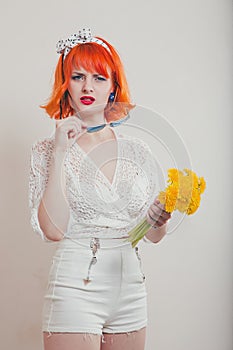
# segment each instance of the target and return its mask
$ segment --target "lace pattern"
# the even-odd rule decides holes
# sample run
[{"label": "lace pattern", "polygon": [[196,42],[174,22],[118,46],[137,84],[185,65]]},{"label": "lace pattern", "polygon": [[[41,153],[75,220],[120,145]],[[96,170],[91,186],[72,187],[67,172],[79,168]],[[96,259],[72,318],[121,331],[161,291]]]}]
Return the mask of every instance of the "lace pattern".
[{"label": "lace pattern", "polygon": [[[148,209],[158,192],[158,181],[157,164],[148,145],[141,139],[124,134],[119,134],[114,129],[118,145],[118,159],[113,183],[111,184],[101,171],[97,167],[91,158],[89,158],[76,142],[66,153],[65,159],[63,164],[66,184],[65,190],[70,209],[70,219],[65,236],[74,238],[83,237],[114,238],[119,238],[126,237],[128,232],[145,216]],[[34,143],[31,149],[31,157],[29,181],[29,206],[31,214],[31,225],[34,231],[41,236],[42,239],[49,241],[44,234],[40,227],[38,219],[38,208],[45,189],[48,182],[50,164],[54,147],[54,137],[48,137]]]}]

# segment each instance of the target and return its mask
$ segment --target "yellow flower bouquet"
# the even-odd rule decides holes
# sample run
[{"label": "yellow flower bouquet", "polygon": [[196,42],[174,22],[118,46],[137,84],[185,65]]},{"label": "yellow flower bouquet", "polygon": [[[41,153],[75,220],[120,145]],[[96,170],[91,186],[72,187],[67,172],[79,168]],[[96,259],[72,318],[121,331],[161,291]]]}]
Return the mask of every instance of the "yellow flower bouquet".
[{"label": "yellow flower bouquet", "polygon": [[[184,173],[178,169],[172,168],[168,170],[168,185],[164,191],[160,191],[158,198],[160,202],[164,205],[164,209],[168,212],[171,213],[176,210],[177,210],[188,215],[194,214],[200,205],[201,195],[204,191],[206,187],[206,183],[203,177],[199,177],[192,171],[188,169],[184,169]],[[133,248],[137,245],[137,244],[144,236],[151,227],[146,218],[144,218],[138,225],[129,232],[129,237],[126,239],[131,242]]]}]

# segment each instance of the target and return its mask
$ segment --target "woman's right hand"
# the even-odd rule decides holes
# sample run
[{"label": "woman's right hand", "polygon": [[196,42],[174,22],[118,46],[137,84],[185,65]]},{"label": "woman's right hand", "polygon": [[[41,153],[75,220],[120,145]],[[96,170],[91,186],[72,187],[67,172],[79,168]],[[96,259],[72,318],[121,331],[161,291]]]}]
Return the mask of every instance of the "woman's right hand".
[{"label": "woman's right hand", "polygon": [[86,130],[87,126],[87,124],[82,121],[76,116],[71,116],[62,120],[58,120],[56,121],[55,142],[55,151],[62,152],[64,152],[72,146],[77,140],[78,136]]}]

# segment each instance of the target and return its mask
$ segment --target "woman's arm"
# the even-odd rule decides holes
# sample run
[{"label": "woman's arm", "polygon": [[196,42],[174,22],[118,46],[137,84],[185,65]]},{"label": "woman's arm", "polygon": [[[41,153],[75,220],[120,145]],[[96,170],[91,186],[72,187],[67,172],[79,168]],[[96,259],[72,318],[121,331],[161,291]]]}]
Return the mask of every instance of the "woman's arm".
[{"label": "woman's arm", "polygon": [[63,164],[65,156],[65,152],[59,151],[54,150],[51,162],[49,169],[49,177],[48,182],[39,206],[38,213],[38,218],[40,226],[42,230],[46,237],[50,240],[57,241],[61,240],[64,236],[64,234],[67,230],[69,219],[69,207],[65,195],[65,182],[64,177]]}]

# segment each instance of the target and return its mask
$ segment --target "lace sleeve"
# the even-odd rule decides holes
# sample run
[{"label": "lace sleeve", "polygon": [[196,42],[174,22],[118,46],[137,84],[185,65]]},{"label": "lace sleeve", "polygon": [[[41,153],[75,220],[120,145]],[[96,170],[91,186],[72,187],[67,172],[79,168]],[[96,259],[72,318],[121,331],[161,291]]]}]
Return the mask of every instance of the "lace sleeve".
[{"label": "lace sleeve", "polygon": [[44,241],[52,242],[44,234],[39,224],[38,217],[38,208],[45,189],[47,184],[49,175],[48,170],[52,155],[52,151],[53,147],[52,140],[44,139],[43,141],[38,141],[32,145],[30,159],[29,184],[29,201],[30,217],[30,221],[32,228],[35,233],[39,234]]}]

